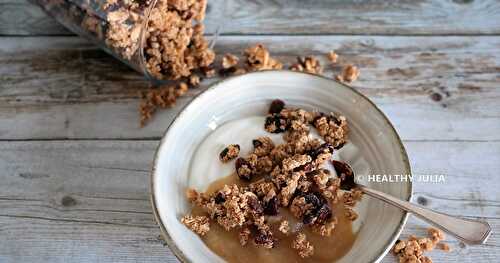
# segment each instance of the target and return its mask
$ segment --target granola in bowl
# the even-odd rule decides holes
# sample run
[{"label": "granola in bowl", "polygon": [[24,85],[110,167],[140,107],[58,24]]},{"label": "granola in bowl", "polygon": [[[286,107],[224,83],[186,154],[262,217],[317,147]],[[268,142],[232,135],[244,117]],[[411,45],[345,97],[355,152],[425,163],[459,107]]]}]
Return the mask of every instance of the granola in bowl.
[{"label": "granola in bowl", "polygon": [[[348,126],[346,117],[336,114],[287,107],[284,101],[277,99],[271,102],[267,116],[262,120],[261,128],[269,133],[282,135],[283,143],[279,143],[268,136],[260,136],[252,139],[252,149],[248,155],[237,157],[240,153],[240,144],[230,144],[219,153],[220,162],[235,166],[232,174],[211,184],[208,191],[202,192],[190,188],[186,189],[186,197],[194,207],[192,212],[182,217],[181,222],[199,236],[217,254],[230,262],[236,262],[233,255],[243,255],[249,251],[270,250],[269,263],[285,255],[295,262],[330,262],[344,255],[353,243],[355,238],[351,223],[359,217],[353,208],[361,198],[361,191],[345,192],[341,190],[342,178],[334,175],[339,171],[327,169],[326,165],[332,161],[332,154],[342,148],[348,142]],[[219,245],[222,239],[224,243],[234,243],[242,245],[229,253]],[[240,257],[237,262],[251,262],[253,257]],[[329,249],[320,251],[314,247],[330,244]],[[312,128],[316,130],[318,137],[311,134]],[[227,232],[232,238],[228,238]]]},{"label": "granola in bowl", "polygon": [[[285,258],[298,262],[328,262],[351,263],[376,262],[388,251],[397,238],[406,219],[406,213],[366,197],[361,197],[357,192],[344,192],[341,181],[349,175],[335,161],[349,163],[357,175],[385,172],[390,173],[410,173],[404,151],[394,131],[378,110],[356,91],[330,79],[292,71],[262,71],[231,77],[214,85],[197,97],[180,113],[163,138],[156,156],[152,178],[152,196],[154,211],[168,245],[179,258],[186,262],[277,262]],[[407,200],[411,194],[411,182],[368,186]]]}]

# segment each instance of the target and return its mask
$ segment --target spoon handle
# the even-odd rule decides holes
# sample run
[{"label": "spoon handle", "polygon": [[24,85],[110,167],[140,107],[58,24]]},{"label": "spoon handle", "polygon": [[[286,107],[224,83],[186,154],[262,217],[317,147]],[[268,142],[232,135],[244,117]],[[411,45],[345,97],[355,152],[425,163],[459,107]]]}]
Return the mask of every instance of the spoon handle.
[{"label": "spoon handle", "polygon": [[404,210],[412,213],[442,230],[454,236],[460,240],[468,244],[484,244],[491,233],[491,226],[486,222],[461,218],[441,213],[401,200],[382,192],[359,185],[359,189],[368,195],[391,204]]}]

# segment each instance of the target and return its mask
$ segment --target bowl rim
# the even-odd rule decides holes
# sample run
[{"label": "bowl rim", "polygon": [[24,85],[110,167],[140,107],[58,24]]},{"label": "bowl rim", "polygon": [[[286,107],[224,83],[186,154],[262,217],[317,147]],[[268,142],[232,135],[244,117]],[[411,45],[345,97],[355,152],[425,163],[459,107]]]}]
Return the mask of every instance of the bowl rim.
[{"label": "bowl rim", "polygon": [[[400,152],[402,155],[405,168],[409,174],[412,174],[409,159],[403,143],[395,128],[387,117],[380,108],[366,96],[352,87],[342,82],[323,76],[310,73],[287,70],[264,70],[260,71],[256,71],[234,76],[227,77],[210,84],[205,90],[194,96],[192,100],[183,106],[168,126],[163,135],[156,149],[150,175],[150,200],[152,207],[154,219],[159,226],[162,237],[177,259],[184,263],[192,263],[176,244],[163,223],[159,215],[158,208],[156,204],[157,200],[154,190],[155,182],[155,178],[158,162],[158,153],[164,144],[166,136],[171,128],[193,102],[199,100],[201,96],[209,92],[213,92],[220,85],[230,80],[244,76],[253,75],[257,75],[280,72],[306,75],[326,80],[337,83],[342,88],[351,90],[375,108],[375,109],[382,117],[384,121],[392,131],[396,138]],[[397,227],[388,241],[382,248],[374,259],[369,262],[380,262],[389,251],[400,235],[407,222],[410,213],[403,210],[403,216]],[[409,194],[404,201],[411,201],[413,194],[413,184],[410,180],[407,185]]]}]

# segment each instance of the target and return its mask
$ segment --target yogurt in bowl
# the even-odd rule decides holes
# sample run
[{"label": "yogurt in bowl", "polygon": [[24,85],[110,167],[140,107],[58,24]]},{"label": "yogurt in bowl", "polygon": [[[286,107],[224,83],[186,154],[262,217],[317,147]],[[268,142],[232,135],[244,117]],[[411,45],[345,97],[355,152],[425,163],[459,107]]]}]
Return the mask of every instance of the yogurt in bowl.
[{"label": "yogurt in bowl", "polygon": [[[182,110],[168,129],[160,144],[155,159],[151,181],[151,195],[155,216],[169,246],[179,259],[184,262],[224,262],[220,252],[211,249],[201,239],[182,224],[180,219],[192,209],[185,196],[186,188],[193,188],[203,192],[213,182],[229,175],[234,171],[234,165],[223,164],[218,161],[219,153],[227,144],[234,143],[240,144],[242,154],[246,155],[251,149],[252,138],[270,135],[262,127],[270,102],[277,98],[285,101],[289,106],[311,110],[340,113],[347,118],[349,125],[349,143],[336,153],[334,158],[350,163],[357,175],[382,174],[410,174],[410,169],[405,150],[395,130],[380,110],[364,96],[347,86],[329,79],[313,75],[287,71],[264,71],[251,73],[230,78],[217,83],[201,94]],[[330,260],[338,262],[377,262],[388,252],[404,226],[407,216],[405,212],[365,196],[356,209],[359,215],[352,228],[355,236],[351,247],[340,257]],[[410,182],[387,183],[383,184],[363,181],[365,185],[390,194],[404,200],[410,200],[412,187]],[[245,262],[237,257],[232,258],[227,256],[238,251],[226,242],[221,249],[227,246],[226,256],[232,262]],[[255,260],[264,261],[271,256],[261,258],[257,254]],[[281,139],[281,135],[274,135],[272,139],[277,142]]]}]

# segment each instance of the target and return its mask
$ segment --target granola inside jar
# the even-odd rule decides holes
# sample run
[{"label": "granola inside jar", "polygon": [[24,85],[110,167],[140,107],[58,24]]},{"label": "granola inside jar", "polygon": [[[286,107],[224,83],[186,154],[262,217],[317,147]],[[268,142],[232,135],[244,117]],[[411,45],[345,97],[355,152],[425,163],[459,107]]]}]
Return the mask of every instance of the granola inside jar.
[{"label": "granola inside jar", "polygon": [[116,57],[147,77],[152,80],[176,80],[189,77],[196,72],[208,70],[215,59],[215,54],[211,48],[214,43],[209,43],[204,34],[205,30],[203,23],[207,6],[207,0],[31,0],[59,22],[75,33],[88,39],[97,44],[106,51]]}]

